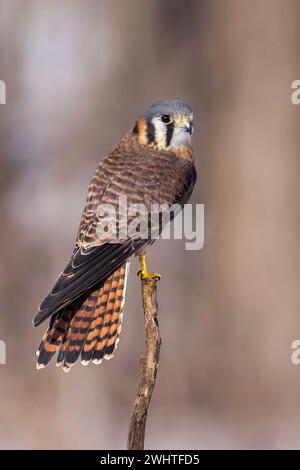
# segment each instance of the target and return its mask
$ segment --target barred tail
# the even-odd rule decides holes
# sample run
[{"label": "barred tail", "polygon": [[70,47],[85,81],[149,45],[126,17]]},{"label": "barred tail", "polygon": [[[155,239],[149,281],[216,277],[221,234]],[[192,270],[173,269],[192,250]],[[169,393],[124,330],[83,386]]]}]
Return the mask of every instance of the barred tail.
[{"label": "barred tail", "polygon": [[49,327],[45,333],[38,351],[37,368],[45,367],[58,350],[57,365],[63,364],[63,371],[68,372],[80,355],[82,364],[86,365],[91,361],[97,364],[101,363],[103,358],[110,359],[113,355],[119,340],[125,297],[126,285],[129,267],[129,260],[105,280],[104,284],[94,290],[83,300],[79,301],[71,307],[66,308],[52,317]]}]

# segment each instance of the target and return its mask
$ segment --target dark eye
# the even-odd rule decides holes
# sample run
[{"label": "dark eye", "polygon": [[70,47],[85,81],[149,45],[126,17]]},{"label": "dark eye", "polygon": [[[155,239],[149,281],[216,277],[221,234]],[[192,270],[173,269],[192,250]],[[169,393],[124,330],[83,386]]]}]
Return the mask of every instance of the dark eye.
[{"label": "dark eye", "polygon": [[171,118],[170,115],[162,115],[161,117],[161,121],[166,124],[169,124],[171,122]]}]

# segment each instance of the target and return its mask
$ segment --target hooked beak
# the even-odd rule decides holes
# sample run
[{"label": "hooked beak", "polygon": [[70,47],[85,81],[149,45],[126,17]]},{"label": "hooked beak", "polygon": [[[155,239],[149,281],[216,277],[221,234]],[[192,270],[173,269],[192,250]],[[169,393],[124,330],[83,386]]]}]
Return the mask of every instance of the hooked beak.
[{"label": "hooked beak", "polygon": [[192,122],[190,121],[186,118],[182,118],[179,122],[178,128],[179,127],[185,130],[183,131],[190,133],[188,134],[192,134]]}]

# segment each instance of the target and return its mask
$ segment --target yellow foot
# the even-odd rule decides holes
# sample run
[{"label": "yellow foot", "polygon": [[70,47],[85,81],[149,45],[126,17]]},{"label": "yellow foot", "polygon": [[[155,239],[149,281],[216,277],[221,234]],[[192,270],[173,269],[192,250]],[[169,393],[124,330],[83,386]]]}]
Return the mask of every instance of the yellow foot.
[{"label": "yellow foot", "polygon": [[159,280],[161,277],[161,275],[157,273],[149,274],[147,270],[146,262],[144,254],[139,257],[141,264],[141,268],[142,268],[138,273],[138,275],[142,278],[140,279],[149,280],[154,279]]},{"label": "yellow foot", "polygon": [[142,278],[140,279],[148,280],[155,279],[159,280],[161,277],[162,276],[158,273],[154,273],[150,274],[146,271],[140,270],[138,273],[138,275]]}]

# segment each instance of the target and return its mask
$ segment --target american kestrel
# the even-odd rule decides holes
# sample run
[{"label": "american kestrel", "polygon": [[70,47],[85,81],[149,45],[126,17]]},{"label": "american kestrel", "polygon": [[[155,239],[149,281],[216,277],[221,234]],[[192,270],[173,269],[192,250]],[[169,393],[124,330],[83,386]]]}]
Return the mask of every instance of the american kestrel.
[{"label": "american kestrel", "polygon": [[[115,239],[109,234],[99,235],[98,227],[100,220],[99,207],[106,206],[114,208],[119,202],[121,196],[126,196],[127,204],[142,204],[148,208],[152,204],[171,206],[176,203],[182,207],[188,201],[196,181],[196,174],[191,139],[193,128],[193,115],[191,107],[180,100],[168,100],[158,102],[149,107],[141,114],[132,130],[127,133],[111,153],[107,154],[101,160],[91,181],[73,253],[70,261],[50,292],[41,304],[33,322],[36,327],[50,316],[50,324],[43,337],[37,355],[37,368],[45,367],[58,350],[57,365],[63,364],[64,371],[68,372],[81,354],[81,363],[85,365],[91,361],[97,364],[112,357],[119,339],[130,259],[134,255],[139,255],[141,263],[141,276],[145,278],[153,276],[147,272],[145,257],[145,248],[154,241],[151,236],[147,237],[137,234],[124,236],[120,239]],[[161,232],[163,225],[161,218],[157,230]],[[128,218],[127,224],[133,219]]]}]

